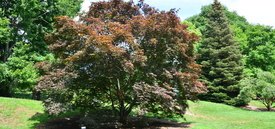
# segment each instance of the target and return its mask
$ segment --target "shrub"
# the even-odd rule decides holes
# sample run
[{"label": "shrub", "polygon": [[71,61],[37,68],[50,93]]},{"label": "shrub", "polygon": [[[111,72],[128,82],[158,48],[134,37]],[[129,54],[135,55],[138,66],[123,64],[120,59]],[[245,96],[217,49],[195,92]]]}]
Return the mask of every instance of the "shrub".
[{"label": "shrub", "polygon": [[247,103],[252,99],[257,99],[259,100],[266,106],[267,110],[271,110],[272,106],[272,105],[275,101],[275,76],[273,73],[269,72],[262,71],[257,74],[256,78],[252,78],[244,79],[241,84],[243,87],[240,94],[239,94],[238,98]]}]

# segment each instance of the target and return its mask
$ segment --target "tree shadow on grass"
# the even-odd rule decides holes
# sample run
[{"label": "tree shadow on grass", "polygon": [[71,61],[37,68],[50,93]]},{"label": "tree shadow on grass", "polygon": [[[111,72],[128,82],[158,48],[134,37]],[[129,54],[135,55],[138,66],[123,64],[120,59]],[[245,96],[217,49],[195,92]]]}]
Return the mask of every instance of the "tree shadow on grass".
[{"label": "tree shadow on grass", "polygon": [[[128,118],[128,124],[126,125],[119,125],[117,120],[113,117],[103,116],[96,116],[92,117],[89,117],[89,119],[95,122],[96,126],[88,127],[86,128],[89,129],[97,128],[102,129],[112,129],[116,128],[125,129],[134,129],[132,128],[139,129],[163,129],[163,128],[167,129],[172,128],[183,129],[191,127],[191,123],[189,122],[185,122],[181,123],[174,121],[167,120],[154,118],[136,117],[133,116]],[[79,115],[73,115],[65,117],[66,115],[64,116],[52,117],[45,113],[38,113],[36,114],[29,119],[32,121],[39,121],[35,124],[34,124],[32,128],[39,129],[77,129],[81,128],[83,118]]]},{"label": "tree shadow on grass", "polygon": [[48,114],[44,113],[38,113],[34,114],[30,119],[29,117],[29,121],[34,121],[34,123],[31,128],[35,128],[40,124],[46,122],[51,118]]},{"label": "tree shadow on grass", "polygon": [[30,118],[29,120],[31,121],[35,121],[35,122],[32,126],[32,128],[39,129],[76,129],[80,128],[78,120],[79,120],[80,116],[78,111],[73,111],[75,112],[68,112],[64,114],[57,116],[52,116],[46,113],[37,113]]}]

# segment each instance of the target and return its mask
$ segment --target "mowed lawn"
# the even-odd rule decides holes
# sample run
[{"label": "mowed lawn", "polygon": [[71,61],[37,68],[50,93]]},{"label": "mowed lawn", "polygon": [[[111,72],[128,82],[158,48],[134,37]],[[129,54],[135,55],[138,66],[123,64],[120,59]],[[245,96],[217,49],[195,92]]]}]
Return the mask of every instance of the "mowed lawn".
[{"label": "mowed lawn", "polygon": [[0,129],[29,129],[34,128],[34,126],[38,123],[43,120],[43,111],[43,107],[41,102],[39,101],[30,100],[22,99],[8,98],[4,98],[0,97]]},{"label": "mowed lawn", "polygon": [[[221,104],[219,104],[208,102],[200,101],[196,103],[190,102],[189,101],[190,107],[186,116],[187,122],[191,122],[191,128],[194,129],[274,129],[275,125],[275,112],[264,112],[250,111]],[[4,98],[0,97],[0,129],[29,129],[34,128],[38,123],[45,122],[49,117],[43,113],[43,107],[41,102],[32,100],[21,99],[9,98]],[[260,103],[253,101],[254,106],[262,106]],[[186,122],[181,117],[177,119],[182,122]]]},{"label": "mowed lawn", "polygon": [[[275,112],[257,111],[250,111],[222,104],[218,104],[209,102],[207,102],[200,101],[196,103],[190,102],[190,107],[186,116],[187,121],[192,123],[191,124],[192,129],[274,129],[275,127]],[[253,102],[253,104],[257,103],[256,104],[263,107],[264,106],[257,102]]]}]

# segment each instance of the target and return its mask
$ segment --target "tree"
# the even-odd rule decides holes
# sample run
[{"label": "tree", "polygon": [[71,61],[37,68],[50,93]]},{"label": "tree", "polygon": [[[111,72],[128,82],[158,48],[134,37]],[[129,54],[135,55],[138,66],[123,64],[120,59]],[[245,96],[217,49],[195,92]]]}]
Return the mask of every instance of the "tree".
[{"label": "tree", "polygon": [[203,36],[201,45],[199,51],[200,56],[198,61],[202,66],[202,72],[203,78],[208,85],[209,92],[200,96],[201,99],[208,100],[216,102],[228,102],[239,94],[239,88],[237,84],[242,77],[243,66],[242,61],[242,56],[238,44],[235,42],[226,17],[223,11],[224,11],[222,5],[216,0],[215,0],[209,13],[207,17],[207,23],[204,31],[202,31]]},{"label": "tree", "polygon": [[23,90],[32,91],[35,85],[36,85],[40,75],[40,73],[36,67],[36,62],[49,61],[55,60],[52,54],[42,55],[39,54],[33,51],[29,44],[24,43],[22,42],[18,42],[13,49],[13,54],[8,58],[8,62],[5,63],[10,72],[10,76],[14,79],[10,82],[16,85],[16,89]]},{"label": "tree", "polygon": [[136,6],[133,2],[124,2],[121,0],[112,0],[108,2],[97,2],[92,4],[87,14],[82,17],[80,22],[76,22],[66,17],[57,17],[55,26],[57,31],[47,36],[47,42],[51,50],[58,58],[58,62],[44,69],[49,69],[48,74],[44,76],[36,87],[48,94],[48,98],[44,102],[49,113],[58,113],[71,108],[81,108],[84,113],[90,110],[111,109],[120,118],[120,122],[125,123],[130,112],[136,107],[155,113],[162,110],[166,115],[174,113],[183,114],[187,106],[187,99],[194,100],[197,93],[204,91],[204,85],[197,80],[199,75],[200,67],[195,62],[193,51],[193,44],[197,38],[194,34],[187,31],[187,26],[180,23],[175,10],[171,10],[167,12],[159,11],[140,1]]},{"label": "tree", "polygon": [[248,27],[246,31],[249,44],[246,46],[245,51],[247,56],[246,61],[247,67],[251,69],[254,69],[259,68],[265,71],[271,71],[275,70],[275,30],[270,27],[266,26],[258,25],[252,25]]},{"label": "tree", "polygon": [[[5,52],[7,56],[2,56],[0,61],[6,62],[8,58],[12,53],[11,49],[12,49],[17,42],[22,42],[22,41],[27,43],[32,44],[31,46],[34,50],[44,55],[46,48],[45,44],[44,39],[45,34],[51,32],[52,28],[53,18],[60,15],[66,15],[73,16],[79,11],[82,0],[47,0],[43,1],[37,0],[3,0],[0,5],[1,10],[4,12],[4,17],[9,19],[10,23],[9,25],[11,29],[12,35],[11,41],[6,43],[7,45]],[[66,10],[64,10],[64,6],[66,6]]]},{"label": "tree", "polygon": [[[34,67],[36,63],[42,61],[47,60],[50,55],[45,42],[44,38],[46,34],[53,31],[53,26],[52,26],[54,17],[61,15],[68,15],[74,17],[79,10],[82,0],[40,0],[2,0],[0,4],[0,11],[1,9],[0,18],[0,62],[5,64],[5,65],[8,70],[10,75],[8,76],[13,81],[8,81],[12,84],[4,83],[9,86],[17,84],[13,88],[20,88],[31,90],[37,82],[39,75],[38,69]],[[66,11],[64,8],[66,5]],[[3,30],[2,27],[6,27]],[[6,92],[10,93],[11,91]]]},{"label": "tree", "polygon": [[0,71],[1,69],[0,78],[0,95],[6,97],[10,97],[11,95],[11,86],[9,82],[12,80],[10,76],[9,72],[6,65],[4,64],[0,64]]},{"label": "tree", "polygon": [[[10,90],[11,88],[12,87],[8,84],[10,80],[11,82],[11,77],[9,75],[9,70],[8,70],[6,65],[0,62],[0,72],[1,70],[0,79],[0,95],[3,96],[7,97],[11,96]],[[4,48],[7,47],[7,42],[8,42],[12,39],[10,39],[11,34],[10,32],[11,30],[8,25],[9,25],[9,20],[7,18],[3,17],[3,13],[1,9],[0,11],[0,47]],[[4,54],[6,54],[4,50],[6,49],[2,49],[0,52],[0,56],[7,56]]]},{"label": "tree", "polygon": [[266,107],[269,112],[272,108],[272,106],[275,101],[275,77],[274,73],[263,71],[262,71],[257,74],[256,78],[250,77],[252,78],[247,78],[243,80],[242,81],[241,85],[243,86],[241,93],[238,97],[242,98],[240,97],[246,98],[249,100],[253,99],[257,99],[261,101]]},{"label": "tree", "polygon": [[[274,64],[274,53],[273,49],[275,45],[274,33],[274,29],[272,29],[272,27],[261,25],[255,25],[248,23],[246,19],[244,17],[240,16],[235,12],[230,12],[226,7],[222,7],[224,8],[224,12],[227,18],[230,25],[230,27],[233,33],[234,38],[240,46],[241,51],[243,56],[243,59],[245,67],[245,75],[246,75],[250,76],[251,74],[256,75],[257,69],[261,69],[265,71],[273,71],[275,67]],[[201,32],[205,31],[207,20],[206,22],[206,18],[209,13],[211,9],[211,8],[212,7],[209,5],[202,7],[200,15],[196,15],[189,18],[187,20],[194,24]],[[200,46],[200,43],[197,45]]]}]

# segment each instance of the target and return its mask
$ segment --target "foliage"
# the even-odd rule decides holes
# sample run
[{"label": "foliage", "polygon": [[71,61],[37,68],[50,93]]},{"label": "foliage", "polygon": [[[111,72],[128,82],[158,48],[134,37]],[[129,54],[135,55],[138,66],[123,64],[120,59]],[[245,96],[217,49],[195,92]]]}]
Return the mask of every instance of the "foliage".
[{"label": "foliage", "polygon": [[48,93],[48,99],[44,102],[49,112],[58,112],[57,109],[83,108],[83,112],[93,109],[112,109],[115,114],[119,116],[121,122],[126,122],[127,117],[134,107],[140,107],[141,109],[153,112],[163,111],[168,115],[172,113],[183,114],[187,106],[187,99],[195,99],[195,95],[199,92],[203,92],[204,86],[197,80],[200,67],[195,62],[193,51],[193,44],[197,38],[193,33],[188,32],[186,25],[181,24],[173,9],[167,12],[159,11],[140,1],[137,5],[131,2],[124,2],[121,0],[112,0],[108,2],[99,2],[93,3],[86,15],[81,18],[81,22],[76,22],[66,17],[58,17],[56,23],[56,31],[47,36],[47,42],[51,51],[58,57],[59,62],[52,65],[48,74],[44,76],[36,88]]},{"label": "foliage", "polygon": [[[274,35],[274,29],[272,29],[272,27],[260,25],[255,25],[248,23],[246,19],[244,17],[240,16],[235,12],[230,12],[226,7],[222,7],[224,8],[224,12],[227,18],[230,25],[230,27],[233,33],[234,38],[237,43],[239,43],[241,51],[244,56],[243,60],[245,64],[245,70],[250,72],[244,74],[248,76],[252,75],[250,74],[255,75],[257,71],[257,69],[261,69],[265,71],[273,71],[275,66],[274,65],[274,48],[275,44]],[[205,30],[206,24],[206,18],[210,10],[211,6],[207,4],[207,6],[202,7],[200,15],[196,15],[189,18],[186,20],[194,24],[196,28],[200,30],[201,32]]]},{"label": "foliage", "polygon": [[251,69],[255,68],[259,68],[265,71],[271,71],[275,70],[275,30],[270,27],[258,25],[254,25],[256,26],[249,26],[246,31],[249,44],[247,46],[244,50],[247,56],[246,61],[247,67],[249,67]]},{"label": "foliage", "polygon": [[[51,32],[53,29],[53,21],[54,17],[61,15],[68,15],[74,17],[79,10],[80,6],[81,0],[43,0],[45,1],[37,0],[2,0],[0,4],[0,47],[0,62],[4,63],[9,72],[9,77],[13,78],[7,83],[2,87],[9,87],[11,84],[14,91],[17,88],[31,90],[36,83],[40,73],[35,66],[36,63],[41,61],[52,60],[52,56],[49,53],[46,45],[44,40],[45,34]],[[8,78],[3,80],[9,80]]]},{"label": "foliage", "polygon": [[184,24],[188,26],[187,30],[192,33],[196,34],[199,38],[199,41],[198,39],[194,45],[195,53],[197,53],[199,49],[201,44],[200,43],[200,39],[201,41],[200,37],[201,39],[202,35],[201,31],[197,28],[196,27],[194,24],[188,21],[183,21],[182,24]]},{"label": "foliage", "polygon": [[58,0],[56,5],[58,9],[58,15],[62,15],[66,16],[65,15],[70,17],[72,18],[76,16],[76,15],[79,11],[81,7],[82,6],[80,6],[83,1],[84,0]]},{"label": "foliage", "polygon": [[40,75],[38,70],[35,66],[35,62],[47,61],[51,61],[54,60],[53,54],[41,55],[31,49],[30,44],[27,44],[22,42],[18,42],[13,49],[13,53],[10,58],[9,58],[7,63],[6,63],[10,71],[10,75],[13,79],[13,85],[16,85],[16,88],[23,89],[27,89],[31,91],[32,91],[34,85],[36,85],[39,77]]},{"label": "foliage", "polygon": [[6,49],[4,48],[8,47],[7,44],[11,39],[11,30],[9,26],[10,22],[9,19],[8,19],[3,16],[4,14],[4,13],[0,8],[0,42],[1,40],[0,45],[0,57],[4,57],[8,55],[6,55]]},{"label": "foliage", "polygon": [[254,85],[255,85],[256,81],[256,80],[250,77],[245,77],[247,78],[242,79],[239,84],[241,91],[240,89],[240,93],[235,99],[232,103],[232,105],[239,106],[245,106],[249,104],[249,102],[251,102],[254,97],[255,99],[255,95],[253,93],[253,89],[249,88]]},{"label": "foliage", "polygon": [[[6,52],[4,48],[8,47],[7,46],[7,42],[11,41],[10,40],[11,33],[9,32],[11,31],[8,25],[9,25],[10,22],[9,21],[7,18],[3,17],[4,14],[0,8],[0,57],[5,57],[6,55],[5,51]],[[11,78],[9,74],[10,73],[6,65],[0,62],[0,72],[1,70],[0,77],[0,95],[5,96],[11,96],[11,85],[9,83],[11,80]]]},{"label": "foliage", "polygon": [[241,84],[242,84],[244,88],[243,88],[239,97],[241,97],[249,99],[258,99],[265,105],[268,110],[271,110],[272,106],[275,101],[275,77],[274,73],[266,72],[259,72],[256,78],[248,78],[243,80]]},{"label": "foliage", "polygon": [[[52,31],[52,25],[54,16],[65,15],[73,16],[79,11],[80,7],[81,0],[48,0],[44,1],[36,0],[3,0],[0,5],[0,7],[4,13],[4,17],[10,20],[10,26],[12,30],[12,40],[9,44],[9,50],[17,43],[15,42],[20,42],[24,41],[33,45],[30,46],[38,52],[45,52],[44,35],[47,33]],[[64,6],[66,6],[66,10],[64,10]],[[8,54],[11,55],[11,53]],[[1,61],[7,61],[6,60]]]},{"label": "foliage", "polygon": [[186,20],[181,23],[184,24],[188,26],[187,30],[190,32],[194,33],[195,34],[200,37],[202,36],[202,35],[201,31],[197,28],[196,27],[192,22]]},{"label": "foliage", "polygon": [[231,31],[226,17],[224,13],[223,8],[219,2],[215,0],[209,13],[207,17],[207,23],[205,27],[205,31],[202,31],[203,36],[201,45],[199,51],[200,56],[198,61],[202,66],[202,72],[203,78],[207,83],[209,92],[200,96],[200,98],[204,100],[208,100],[216,102],[226,102],[235,97],[239,94],[239,88],[237,84],[242,77],[243,65],[241,60],[242,56],[238,44],[234,40],[233,35]]},{"label": "foliage", "polygon": [[[201,9],[201,13],[188,18],[187,21],[192,22],[190,23],[194,24],[195,28],[199,29],[201,31],[205,31],[206,27],[208,14],[211,10],[212,6],[210,5],[206,5],[208,6],[203,6]],[[243,32],[246,28],[246,25],[250,25],[249,24],[245,18],[241,16],[239,16],[236,12],[232,12],[227,9],[228,8],[222,5],[223,11],[228,20],[228,23],[231,25],[229,26],[234,28],[236,27],[242,30]],[[234,32],[234,36],[236,34],[234,29],[231,30]]]},{"label": "foliage", "polygon": [[11,95],[11,86],[9,82],[12,80],[10,74],[9,74],[10,72],[5,64],[0,64],[0,72],[1,70],[0,77],[0,95],[7,97],[10,97]]}]

